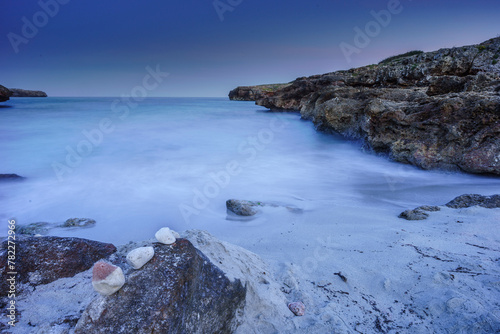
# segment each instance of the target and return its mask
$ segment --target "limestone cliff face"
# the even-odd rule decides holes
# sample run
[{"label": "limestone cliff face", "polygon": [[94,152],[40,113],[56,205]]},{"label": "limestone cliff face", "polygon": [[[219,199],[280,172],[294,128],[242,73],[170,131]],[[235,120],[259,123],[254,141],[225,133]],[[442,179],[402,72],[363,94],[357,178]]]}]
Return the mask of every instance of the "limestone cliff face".
[{"label": "limestone cliff face", "polygon": [[47,97],[47,95],[45,92],[41,91],[26,90],[22,89],[12,88],[10,90],[12,93],[12,97]]},{"label": "limestone cliff face", "polygon": [[0,102],[3,102],[9,100],[9,98],[12,94],[12,92],[8,89],[5,87],[0,85]]},{"label": "limestone cliff face", "polygon": [[397,59],[387,64],[369,66],[308,77],[298,78],[289,85],[257,99],[256,103],[271,109],[299,110],[303,118],[312,120],[318,129],[337,132],[348,137],[362,139],[375,151],[388,153],[394,160],[415,165],[425,169],[461,170],[473,173],[488,173],[500,175],[500,65],[498,61],[500,54],[500,38],[494,38],[481,44],[440,50]]}]

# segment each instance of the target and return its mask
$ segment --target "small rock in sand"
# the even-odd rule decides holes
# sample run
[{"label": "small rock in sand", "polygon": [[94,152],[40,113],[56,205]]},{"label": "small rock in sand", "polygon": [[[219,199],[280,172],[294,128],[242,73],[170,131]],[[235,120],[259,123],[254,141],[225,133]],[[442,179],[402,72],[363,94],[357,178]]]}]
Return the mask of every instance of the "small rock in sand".
[{"label": "small rock in sand", "polygon": [[429,214],[418,208],[417,208],[413,210],[407,210],[403,212],[399,215],[399,218],[403,218],[409,220],[423,220],[428,218]]},{"label": "small rock in sand", "polygon": [[303,316],[305,313],[305,305],[301,302],[295,302],[288,304],[288,308],[297,316]]},{"label": "small rock in sand", "polygon": [[92,284],[95,290],[101,294],[107,296],[111,295],[120,289],[125,283],[125,277],[121,268],[104,261],[99,261],[94,264],[93,273]]},{"label": "small rock in sand", "polygon": [[135,269],[139,269],[142,267],[153,258],[154,254],[154,248],[150,246],[148,247],[140,247],[135,249],[128,253],[126,257],[127,261],[127,263]]},{"label": "small rock in sand", "polygon": [[434,206],[424,205],[419,207],[416,209],[424,210],[422,211],[436,212],[441,210],[442,209],[438,206]]},{"label": "small rock in sand", "polygon": [[176,239],[176,234],[178,237],[178,234],[167,227],[164,227],[157,231],[155,235],[156,239],[161,243],[169,245],[175,243]]},{"label": "small rock in sand", "polygon": [[474,206],[480,206],[486,208],[500,208],[500,195],[484,196],[476,194],[466,194],[457,197],[445,205],[448,207],[457,209],[462,208],[466,208]]}]

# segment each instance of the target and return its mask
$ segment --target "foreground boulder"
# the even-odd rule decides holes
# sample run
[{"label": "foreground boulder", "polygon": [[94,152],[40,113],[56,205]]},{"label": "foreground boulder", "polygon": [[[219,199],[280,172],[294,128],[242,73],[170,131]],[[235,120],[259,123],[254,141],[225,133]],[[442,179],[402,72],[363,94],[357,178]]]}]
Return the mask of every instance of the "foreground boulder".
[{"label": "foreground boulder", "polygon": [[97,298],[89,305],[77,324],[74,333],[232,333],[236,326],[235,319],[236,311],[242,307],[247,292],[239,280],[231,282],[218,267],[214,265],[186,239],[177,239],[173,245],[154,243],[154,257],[140,269],[131,271],[124,286],[117,292],[110,296]]},{"label": "foreground boulder", "polygon": [[[291,302],[288,298],[292,297],[303,298],[288,290],[284,293],[280,278],[275,277],[273,270],[263,259],[254,253],[235,245],[222,241],[205,231],[195,230],[190,230],[185,232],[186,237],[214,263],[222,269],[229,279],[234,280],[240,279],[246,288],[246,296],[243,311],[237,313],[238,328],[233,332],[237,334],[260,333],[329,333],[333,331],[325,329],[314,331],[309,331],[299,327],[291,320],[295,317],[287,306]],[[291,282],[287,282],[291,286],[295,286]]]},{"label": "foreground boulder", "polygon": [[[116,247],[110,244],[78,238],[44,237],[23,237],[17,236],[15,247],[16,252],[15,267],[18,283],[25,283],[33,286],[50,283],[60,278],[73,276],[92,267],[95,262],[116,252]],[[2,244],[0,254],[0,284],[1,292],[0,296],[6,296],[8,292],[7,285],[8,272],[13,271],[8,269],[7,262],[8,240],[5,240]]]},{"label": "foreground boulder", "polygon": [[390,62],[296,79],[289,85],[256,99],[257,104],[270,109],[299,110],[303,118],[310,120],[321,130],[337,132],[349,138],[362,139],[375,151],[387,154],[396,161],[412,164],[424,169],[460,170],[472,173],[500,174],[500,64],[498,60],[500,53],[500,36],[480,44],[416,54],[412,56],[394,57]]}]

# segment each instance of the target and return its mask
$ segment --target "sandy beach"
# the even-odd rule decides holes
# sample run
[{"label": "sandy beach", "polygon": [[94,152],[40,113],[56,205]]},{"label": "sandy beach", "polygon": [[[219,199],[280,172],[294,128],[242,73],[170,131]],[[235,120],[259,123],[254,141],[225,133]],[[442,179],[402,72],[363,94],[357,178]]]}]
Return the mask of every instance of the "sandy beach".
[{"label": "sandy beach", "polygon": [[[326,224],[316,220],[325,216],[304,212],[300,219],[292,220],[286,228],[275,229],[267,228],[266,234],[250,233],[238,236],[229,241],[239,246],[218,239],[206,232],[192,230],[181,233],[224,271],[230,279],[239,278],[246,284],[248,293],[245,307],[238,319],[240,326],[236,333],[374,333],[491,333],[500,330],[500,286],[500,235],[497,227],[500,222],[500,210],[477,207],[453,209],[443,206],[440,211],[431,213],[427,220],[409,222],[383,210],[365,215],[354,208],[342,207],[343,215],[332,216],[333,224]],[[67,333],[70,328],[60,319],[76,317],[96,295],[92,290],[89,270],[72,278],[65,278],[30,291],[23,292],[18,303],[23,320],[11,333],[45,333],[47,324],[60,324],[54,327],[61,330],[50,333]],[[300,300],[306,307],[305,316],[297,317],[289,311],[286,304]],[[281,209],[271,208],[265,214],[271,223],[274,215],[282,215]],[[315,224],[301,224],[306,220]]]}]

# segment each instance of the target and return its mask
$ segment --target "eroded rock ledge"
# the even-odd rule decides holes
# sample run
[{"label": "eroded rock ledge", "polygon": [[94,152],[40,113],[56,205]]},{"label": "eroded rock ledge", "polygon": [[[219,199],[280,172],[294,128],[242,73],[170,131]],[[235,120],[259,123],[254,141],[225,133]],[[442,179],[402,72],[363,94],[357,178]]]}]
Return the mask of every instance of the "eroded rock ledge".
[{"label": "eroded rock ledge", "polygon": [[500,65],[498,61],[500,54],[500,38],[495,38],[480,44],[439,50],[396,59],[388,64],[371,65],[363,67],[297,79],[287,86],[275,89],[260,97],[255,98],[257,104],[270,109],[289,110],[299,110],[303,118],[312,120],[318,129],[337,132],[349,138],[362,139],[375,151],[389,154],[396,161],[412,164],[424,169],[460,170],[472,173],[500,174]]},{"label": "eroded rock ledge", "polygon": [[269,96],[273,96],[275,91],[289,86],[290,83],[286,84],[274,84],[268,85],[246,86],[240,86],[234,89],[229,93],[229,97],[231,100],[244,101],[254,101]]}]

